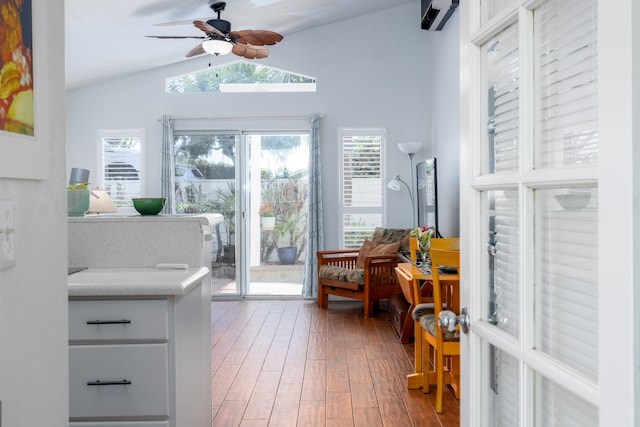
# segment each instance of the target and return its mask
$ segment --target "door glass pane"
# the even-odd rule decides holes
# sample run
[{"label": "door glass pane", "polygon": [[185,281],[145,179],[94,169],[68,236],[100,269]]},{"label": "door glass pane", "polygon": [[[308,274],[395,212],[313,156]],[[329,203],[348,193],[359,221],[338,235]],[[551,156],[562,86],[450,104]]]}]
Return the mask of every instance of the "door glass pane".
[{"label": "door glass pane", "polygon": [[518,166],[519,154],[519,70],[518,25],[512,25],[490,40],[484,47],[486,62],[488,82],[487,99],[487,121],[488,149],[485,170],[490,173],[516,170]]},{"label": "door glass pane", "polygon": [[512,10],[517,4],[516,0],[482,0],[481,2],[483,21],[483,23],[490,20],[500,14],[504,13],[508,10]]},{"label": "door glass pane", "polygon": [[535,343],[538,349],[591,379],[597,379],[598,365],[597,242],[597,189],[584,187],[540,190],[535,191],[536,214],[535,219],[536,226],[535,239],[536,254]]},{"label": "door glass pane", "polygon": [[488,311],[488,321],[517,338],[519,334],[520,274],[520,252],[518,194],[517,190],[511,190],[490,191],[486,193],[489,210],[488,239],[487,245],[488,253],[488,288],[487,293],[489,302]]},{"label": "door glass pane", "polygon": [[246,293],[250,295],[301,295],[307,240],[309,138],[306,134],[250,134],[245,137],[249,153],[249,208],[248,247],[249,271]]},{"label": "door glass pane", "polygon": [[237,206],[236,193],[236,152],[239,139],[239,134],[194,133],[174,134],[174,151],[175,169],[174,173],[176,213],[221,213],[224,217],[224,221],[214,225],[214,235],[212,265],[212,292],[233,294],[240,293],[236,286],[236,219]]},{"label": "door glass pane", "polygon": [[536,167],[559,167],[576,166],[596,163],[598,154],[597,107],[597,91],[596,0],[552,0],[543,4],[534,14],[537,56],[539,64],[538,83],[540,96],[539,105],[539,143],[536,150]]},{"label": "door glass pane", "polygon": [[513,427],[519,425],[520,413],[519,409],[520,385],[519,364],[517,360],[490,344],[485,343],[482,356],[486,358],[484,365],[487,369],[483,378],[482,398],[486,401],[482,407],[486,410],[487,426],[496,427]]},{"label": "door glass pane", "polygon": [[598,420],[598,409],[594,406],[575,395],[569,390],[551,382],[538,374],[535,380],[535,395],[538,397],[535,400],[535,420],[534,425],[538,427],[596,427],[599,425]]}]

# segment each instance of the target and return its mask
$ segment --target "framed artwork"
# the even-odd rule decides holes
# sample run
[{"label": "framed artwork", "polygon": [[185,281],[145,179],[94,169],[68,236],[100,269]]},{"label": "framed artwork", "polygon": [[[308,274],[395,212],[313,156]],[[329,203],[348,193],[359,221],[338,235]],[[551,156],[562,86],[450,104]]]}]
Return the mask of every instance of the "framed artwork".
[{"label": "framed artwork", "polygon": [[[47,74],[47,2],[38,0],[0,0],[0,9],[3,13],[0,17],[0,101],[0,178],[45,179],[49,177],[49,141],[46,134],[49,128],[47,111],[48,99]],[[32,3],[38,4],[36,8],[32,8]]]}]

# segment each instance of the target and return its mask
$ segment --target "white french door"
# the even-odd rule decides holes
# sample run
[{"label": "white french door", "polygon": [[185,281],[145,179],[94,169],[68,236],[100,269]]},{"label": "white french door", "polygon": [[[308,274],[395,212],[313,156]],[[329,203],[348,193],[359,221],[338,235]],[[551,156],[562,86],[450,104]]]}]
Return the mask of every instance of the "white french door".
[{"label": "white french door", "polygon": [[[461,426],[550,427],[633,425],[637,366],[634,353],[638,327],[633,281],[634,217],[638,216],[632,204],[634,168],[632,104],[632,38],[639,39],[631,30],[632,1],[572,0],[490,0],[461,3],[461,194],[462,284],[461,305],[469,308],[471,328],[462,340],[462,399]],[[614,194],[625,194],[628,198],[616,207]],[[629,12],[627,22],[618,23],[625,10]]]}]

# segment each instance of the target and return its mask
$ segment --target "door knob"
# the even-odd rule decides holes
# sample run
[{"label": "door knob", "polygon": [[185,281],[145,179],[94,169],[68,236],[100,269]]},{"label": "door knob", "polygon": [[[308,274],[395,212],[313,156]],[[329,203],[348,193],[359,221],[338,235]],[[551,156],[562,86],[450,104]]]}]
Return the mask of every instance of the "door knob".
[{"label": "door knob", "polygon": [[458,317],[453,311],[449,310],[444,310],[439,313],[439,322],[440,328],[445,330],[449,332],[453,332],[458,324]]},{"label": "door knob", "polygon": [[467,334],[469,329],[469,322],[470,322],[468,314],[466,307],[462,307],[460,315],[456,315],[453,311],[449,310],[444,310],[439,313],[439,326],[443,329],[445,329],[450,332],[454,331],[457,325],[461,325],[460,326],[463,333]]}]

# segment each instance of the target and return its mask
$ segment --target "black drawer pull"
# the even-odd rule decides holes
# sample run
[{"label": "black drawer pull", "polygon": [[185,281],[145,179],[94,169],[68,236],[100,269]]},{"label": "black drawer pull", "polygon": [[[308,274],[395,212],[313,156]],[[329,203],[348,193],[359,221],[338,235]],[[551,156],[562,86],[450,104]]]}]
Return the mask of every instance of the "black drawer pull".
[{"label": "black drawer pull", "polygon": [[124,379],[120,381],[100,381],[102,380],[91,381],[87,382],[87,386],[93,386],[114,385],[130,385],[132,381]]},{"label": "black drawer pull", "polygon": [[123,319],[121,320],[101,320],[87,321],[86,323],[89,325],[96,325],[117,324],[130,324],[132,320]]}]

